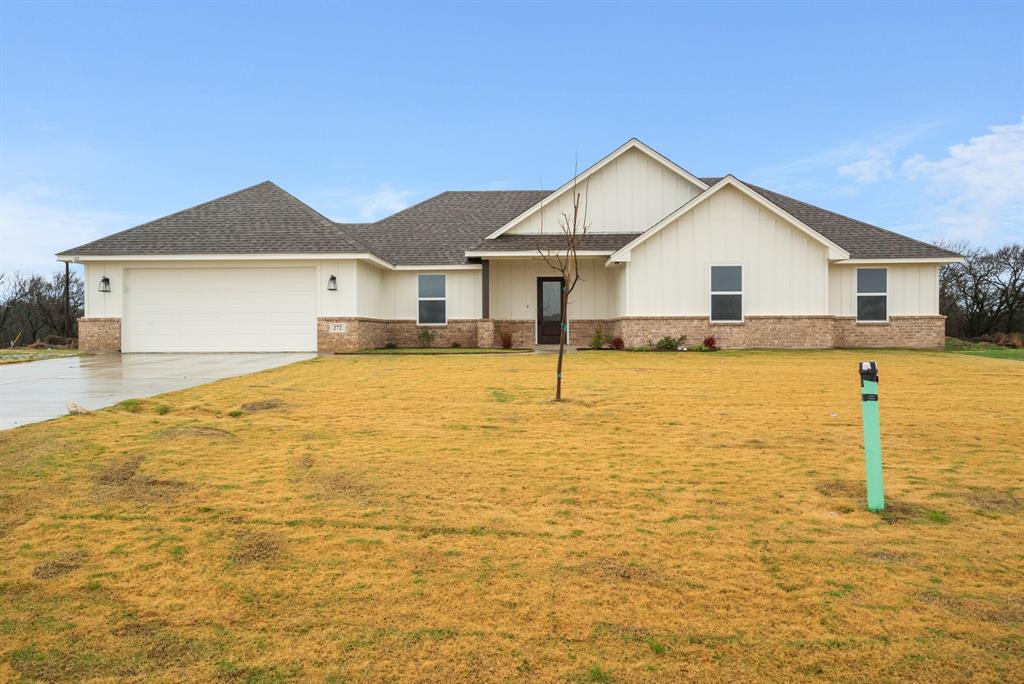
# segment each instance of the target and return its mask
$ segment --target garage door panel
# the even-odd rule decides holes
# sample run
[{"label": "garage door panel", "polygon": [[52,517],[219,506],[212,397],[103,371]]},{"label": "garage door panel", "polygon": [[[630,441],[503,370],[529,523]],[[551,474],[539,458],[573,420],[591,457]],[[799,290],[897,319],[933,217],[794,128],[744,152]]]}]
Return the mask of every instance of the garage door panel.
[{"label": "garage door panel", "polygon": [[126,272],[125,306],[123,320],[123,349],[128,352],[155,351],[314,351],[316,347],[316,283],[315,268],[131,269]]}]

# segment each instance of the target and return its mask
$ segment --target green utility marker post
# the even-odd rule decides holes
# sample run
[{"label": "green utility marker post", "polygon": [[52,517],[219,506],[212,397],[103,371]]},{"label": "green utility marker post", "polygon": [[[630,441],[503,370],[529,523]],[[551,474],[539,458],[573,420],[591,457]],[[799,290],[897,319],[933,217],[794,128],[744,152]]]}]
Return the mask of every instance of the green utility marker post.
[{"label": "green utility marker post", "polygon": [[867,492],[867,508],[872,511],[884,510],[884,498],[879,409],[878,402],[878,375],[877,366],[874,361],[860,363],[859,367],[861,390],[864,442],[866,466]]}]

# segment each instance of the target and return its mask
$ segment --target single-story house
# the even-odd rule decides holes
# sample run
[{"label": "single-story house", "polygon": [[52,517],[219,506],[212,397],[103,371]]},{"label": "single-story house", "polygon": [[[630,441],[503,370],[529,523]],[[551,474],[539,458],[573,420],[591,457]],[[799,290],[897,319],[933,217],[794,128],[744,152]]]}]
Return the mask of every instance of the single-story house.
[{"label": "single-story house", "polygon": [[[447,191],[374,223],[335,223],[269,181],[57,254],[59,260],[84,263],[86,290],[85,315],[79,322],[82,350],[136,352],[331,351],[383,346],[417,346],[419,330],[433,330],[436,345],[497,346],[509,336],[518,348],[558,342],[559,282],[539,251],[559,249],[558,215],[572,203],[573,181],[553,191]],[[697,341],[714,334],[723,347],[942,347],[945,321],[939,314],[939,267],[960,260],[957,254],[726,176],[699,178],[634,138],[577,176],[577,187],[585,190],[589,231],[578,251],[582,277],[569,302],[568,331],[571,345],[585,345],[597,330],[622,338],[627,346],[641,346],[668,335]]]}]

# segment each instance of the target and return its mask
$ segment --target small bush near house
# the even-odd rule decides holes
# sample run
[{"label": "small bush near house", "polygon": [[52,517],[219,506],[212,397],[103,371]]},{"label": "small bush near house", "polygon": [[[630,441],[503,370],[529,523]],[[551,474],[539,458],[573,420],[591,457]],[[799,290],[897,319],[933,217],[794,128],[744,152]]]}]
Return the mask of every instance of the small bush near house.
[{"label": "small bush near house", "polygon": [[688,351],[696,352],[700,352],[709,351],[704,345],[700,344],[689,346]]},{"label": "small bush near house", "polygon": [[513,345],[513,341],[512,332],[504,331],[499,335],[499,339],[501,347],[505,349],[511,349]]},{"label": "small bush near house", "polygon": [[457,341],[453,341],[450,346],[452,348],[460,348],[463,346]]},{"label": "small bush near house", "polygon": [[392,341],[387,341],[384,345],[385,350],[386,349],[396,349],[398,346],[396,342]]},{"label": "small bush near house", "polygon": [[596,330],[591,339],[589,345],[592,349],[601,349],[608,343],[609,339],[607,335],[601,330]]},{"label": "small bush near house", "polygon": [[623,350],[625,346],[623,338],[619,336],[616,336],[611,339],[610,344],[611,348],[615,350]]},{"label": "small bush near house", "polygon": [[704,338],[703,343],[704,350],[709,351],[716,351],[720,348],[714,335],[710,335]]},{"label": "small bush near house", "polygon": [[65,347],[73,347],[77,346],[77,340],[74,338],[66,337],[58,335],[48,335],[44,340],[44,344],[48,346]]},{"label": "small bush near house", "polygon": [[417,335],[421,347],[430,347],[434,342],[436,336],[433,330],[426,329],[420,329]]},{"label": "small bush near house", "polygon": [[971,340],[975,342],[986,342],[1004,347],[1016,349],[1024,348],[1024,333],[995,333],[990,335],[985,335]]},{"label": "small bush near house", "polygon": [[679,340],[669,336],[665,336],[657,341],[654,346],[655,350],[660,351],[676,351],[680,345]]}]

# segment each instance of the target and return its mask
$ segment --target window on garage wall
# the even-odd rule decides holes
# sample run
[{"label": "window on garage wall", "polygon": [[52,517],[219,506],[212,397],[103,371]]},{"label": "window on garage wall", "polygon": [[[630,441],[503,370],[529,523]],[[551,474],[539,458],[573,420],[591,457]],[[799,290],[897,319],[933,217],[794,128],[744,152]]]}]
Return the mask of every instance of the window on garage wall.
[{"label": "window on garage wall", "polygon": [[417,323],[421,325],[443,325],[447,323],[446,304],[446,276],[442,274],[419,274],[418,279],[418,312]]}]

